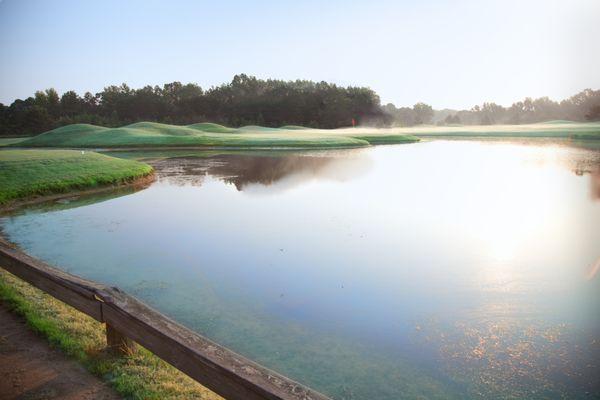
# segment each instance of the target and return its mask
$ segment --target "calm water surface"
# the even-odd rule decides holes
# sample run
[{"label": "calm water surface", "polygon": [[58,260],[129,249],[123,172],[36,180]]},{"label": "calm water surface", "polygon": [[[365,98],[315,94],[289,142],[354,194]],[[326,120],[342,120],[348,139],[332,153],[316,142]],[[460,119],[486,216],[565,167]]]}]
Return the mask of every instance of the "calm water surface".
[{"label": "calm water surface", "polygon": [[437,141],[414,144],[339,151],[263,153],[196,152],[116,154],[146,158],[158,169],[159,180],[140,192],[75,200],[26,211],[0,219],[4,234],[31,254],[75,274],[122,288],[187,326],[259,362],[338,399],[533,398],[600,398],[600,151],[551,142],[516,143],[512,142]]}]

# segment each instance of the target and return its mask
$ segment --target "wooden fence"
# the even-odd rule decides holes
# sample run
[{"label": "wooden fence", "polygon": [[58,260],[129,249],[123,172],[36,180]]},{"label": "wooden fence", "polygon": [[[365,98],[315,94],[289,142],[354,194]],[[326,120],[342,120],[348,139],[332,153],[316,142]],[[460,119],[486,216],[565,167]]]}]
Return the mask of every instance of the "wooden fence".
[{"label": "wooden fence", "polygon": [[227,399],[238,400],[278,399],[287,400],[327,400],[327,397],[249,360],[184,327],[115,287],[109,287],[77,277],[54,268],[41,261],[29,256],[0,238],[0,266],[25,281],[97,320],[106,324],[107,342],[109,349],[123,353],[134,351],[136,342],[211,390]]}]

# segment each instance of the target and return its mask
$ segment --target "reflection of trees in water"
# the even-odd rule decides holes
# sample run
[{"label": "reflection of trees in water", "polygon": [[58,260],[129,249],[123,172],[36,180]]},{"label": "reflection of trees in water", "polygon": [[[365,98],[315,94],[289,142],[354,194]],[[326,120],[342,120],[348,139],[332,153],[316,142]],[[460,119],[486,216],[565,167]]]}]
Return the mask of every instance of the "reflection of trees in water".
[{"label": "reflection of trees in water", "polygon": [[282,180],[288,176],[297,174],[316,175],[326,166],[332,163],[336,159],[333,157],[323,157],[290,155],[281,157],[270,157],[240,156],[228,157],[227,162],[213,164],[209,171],[210,174],[221,178],[226,182],[234,184],[239,191],[243,190],[246,185],[253,184],[261,184],[267,186]]},{"label": "reflection of trees in water", "polygon": [[152,165],[155,169],[157,173],[159,182],[167,182],[173,185],[182,186],[190,184],[196,186],[200,186],[203,184],[207,171],[207,159],[201,158],[195,158],[180,157],[176,158],[170,158],[152,162]]},{"label": "reflection of trees in water", "polygon": [[592,198],[596,200],[600,200],[600,165],[596,170],[591,173],[591,188]]},{"label": "reflection of trees in water", "polygon": [[[269,186],[292,176],[296,177],[295,184],[317,176],[324,176],[341,179],[352,176],[357,172],[356,168],[350,168],[349,163],[355,167],[364,168],[365,163],[357,162],[357,158],[351,157],[305,155],[292,154],[274,156],[258,155],[230,155],[219,155],[205,158],[195,157],[174,158],[158,161],[153,164],[158,173],[159,181],[165,181],[177,185],[202,185],[207,175],[212,176],[234,185],[240,191],[250,184],[257,184]],[[339,164],[340,168],[335,167]]]},{"label": "reflection of trees in water", "polygon": [[585,168],[578,165],[574,170],[575,174],[579,176],[583,176],[589,174],[590,176],[590,190],[591,196],[593,200],[600,200],[600,166],[595,166],[595,168]]},{"label": "reflection of trees in water", "polygon": [[596,200],[600,200],[600,152],[594,151],[584,158],[577,158],[569,159],[570,166],[574,173],[579,176],[590,175],[590,188],[592,199]]},{"label": "reflection of trees in water", "polygon": [[66,210],[103,202],[124,196],[129,195],[146,188],[149,184],[138,186],[128,186],[113,188],[104,192],[80,193],[76,193],[72,196],[26,205],[3,213],[3,215],[16,215],[33,212],[37,213],[41,213]]}]

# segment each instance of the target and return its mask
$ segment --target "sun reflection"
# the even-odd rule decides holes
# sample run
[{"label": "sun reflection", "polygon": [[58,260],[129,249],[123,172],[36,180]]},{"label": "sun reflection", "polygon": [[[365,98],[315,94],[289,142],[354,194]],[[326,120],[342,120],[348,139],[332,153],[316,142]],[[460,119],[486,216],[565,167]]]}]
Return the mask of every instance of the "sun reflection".
[{"label": "sun reflection", "polygon": [[526,317],[530,311],[526,306],[507,303],[496,303],[485,306],[478,311],[448,325],[435,318],[418,323],[415,335],[416,344],[436,348],[442,369],[455,381],[464,384],[469,396],[475,398],[566,398],[572,389],[582,393],[595,391],[598,385],[594,377],[598,369],[598,347],[594,338],[584,337],[573,326],[564,323],[548,324]]},{"label": "sun reflection", "polygon": [[486,153],[486,158],[481,160],[478,170],[472,172],[478,183],[475,187],[471,188],[471,201],[464,205],[462,212],[465,231],[479,249],[482,265],[476,275],[477,283],[493,291],[509,291],[515,288],[520,275],[517,260],[521,260],[528,254],[539,251],[540,237],[551,236],[554,231],[560,228],[558,221],[565,219],[567,215],[556,215],[556,209],[548,200],[549,196],[555,199],[565,195],[556,183],[556,170],[549,166],[542,167],[546,158],[553,158],[555,154],[539,153],[537,162],[527,162],[528,158],[521,156],[521,152],[530,152],[538,150],[514,146],[514,155],[501,148]]}]

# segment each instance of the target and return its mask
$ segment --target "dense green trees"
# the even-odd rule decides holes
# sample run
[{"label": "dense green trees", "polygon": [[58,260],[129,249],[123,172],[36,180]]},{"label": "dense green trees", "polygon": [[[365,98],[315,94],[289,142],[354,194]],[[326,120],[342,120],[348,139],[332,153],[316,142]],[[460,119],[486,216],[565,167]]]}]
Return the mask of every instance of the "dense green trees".
[{"label": "dense green trees", "polygon": [[504,107],[492,102],[474,106],[471,110],[448,110],[434,111],[430,106],[423,103],[417,103],[411,108],[405,107],[397,108],[392,104],[384,105],[383,109],[392,119],[391,123],[395,126],[410,126],[435,123],[442,125],[462,124],[467,125],[520,124],[541,122],[553,120],[592,121],[600,120],[600,90],[587,89],[559,103],[546,97],[535,99],[528,98],[513,104],[509,107]]},{"label": "dense green trees", "polygon": [[[455,111],[452,116],[457,118],[462,123],[468,125],[513,124],[520,124],[541,122],[553,120],[588,121],[600,121],[600,98],[600,90],[587,89],[571,97],[560,102],[553,101],[547,97],[535,99],[527,98],[522,101],[517,102],[506,108],[494,103],[485,103],[481,106],[476,106],[469,110]],[[455,123],[442,119],[437,124]]]},{"label": "dense green trees", "polygon": [[47,90],[25,100],[17,100],[7,107],[0,105],[0,134],[9,135],[35,134],[70,123],[90,123],[108,126],[118,126],[140,121],[154,121],[179,124],[186,124],[204,121],[217,122],[232,126],[239,126],[252,124],[276,127],[289,124],[323,128],[333,128],[351,125],[353,118],[359,123],[381,125],[391,122],[381,108],[379,97],[371,89],[356,87],[342,87],[324,82],[264,80],[242,74],[235,76],[231,82],[205,91],[195,84],[184,85],[178,82],[166,84],[162,87],[148,86],[138,89],[132,89],[125,84],[107,87],[95,96],[88,92],[82,98],[71,90],[59,96],[54,89]]},{"label": "dense green trees", "polygon": [[384,111],[391,117],[391,125],[396,126],[404,126],[402,127],[433,123],[434,111],[432,107],[424,103],[417,103],[411,108],[405,107],[397,108],[392,104],[390,103],[383,107]]},{"label": "dense green trees", "polygon": [[461,121],[459,116],[455,114],[456,115],[447,115],[445,119],[444,120],[444,124],[446,125],[461,124]]},{"label": "dense green trees", "polygon": [[359,125],[382,126],[411,126],[423,124],[494,124],[505,123],[518,124],[560,119],[579,121],[600,120],[600,91],[587,89],[559,103],[546,98],[526,99],[506,108],[491,102],[462,111],[451,110],[434,111],[430,105],[418,103],[411,107],[396,108],[392,103],[381,107],[378,95],[367,87],[341,87],[327,82],[264,80],[242,74],[235,76],[231,82],[205,90],[195,84],[169,83],[162,86],[147,86],[135,90],[125,84],[107,87],[96,95],[88,92],[81,96],[71,90],[60,95],[53,89],[39,91],[25,100],[15,100],[10,106],[0,105],[0,135],[32,135],[71,123],[88,123],[112,127],[143,121],[183,124],[210,121],[232,126],[259,125],[276,127],[284,125],[301,125],[320,128],[334,128],[352,125],[353,118]]}]

